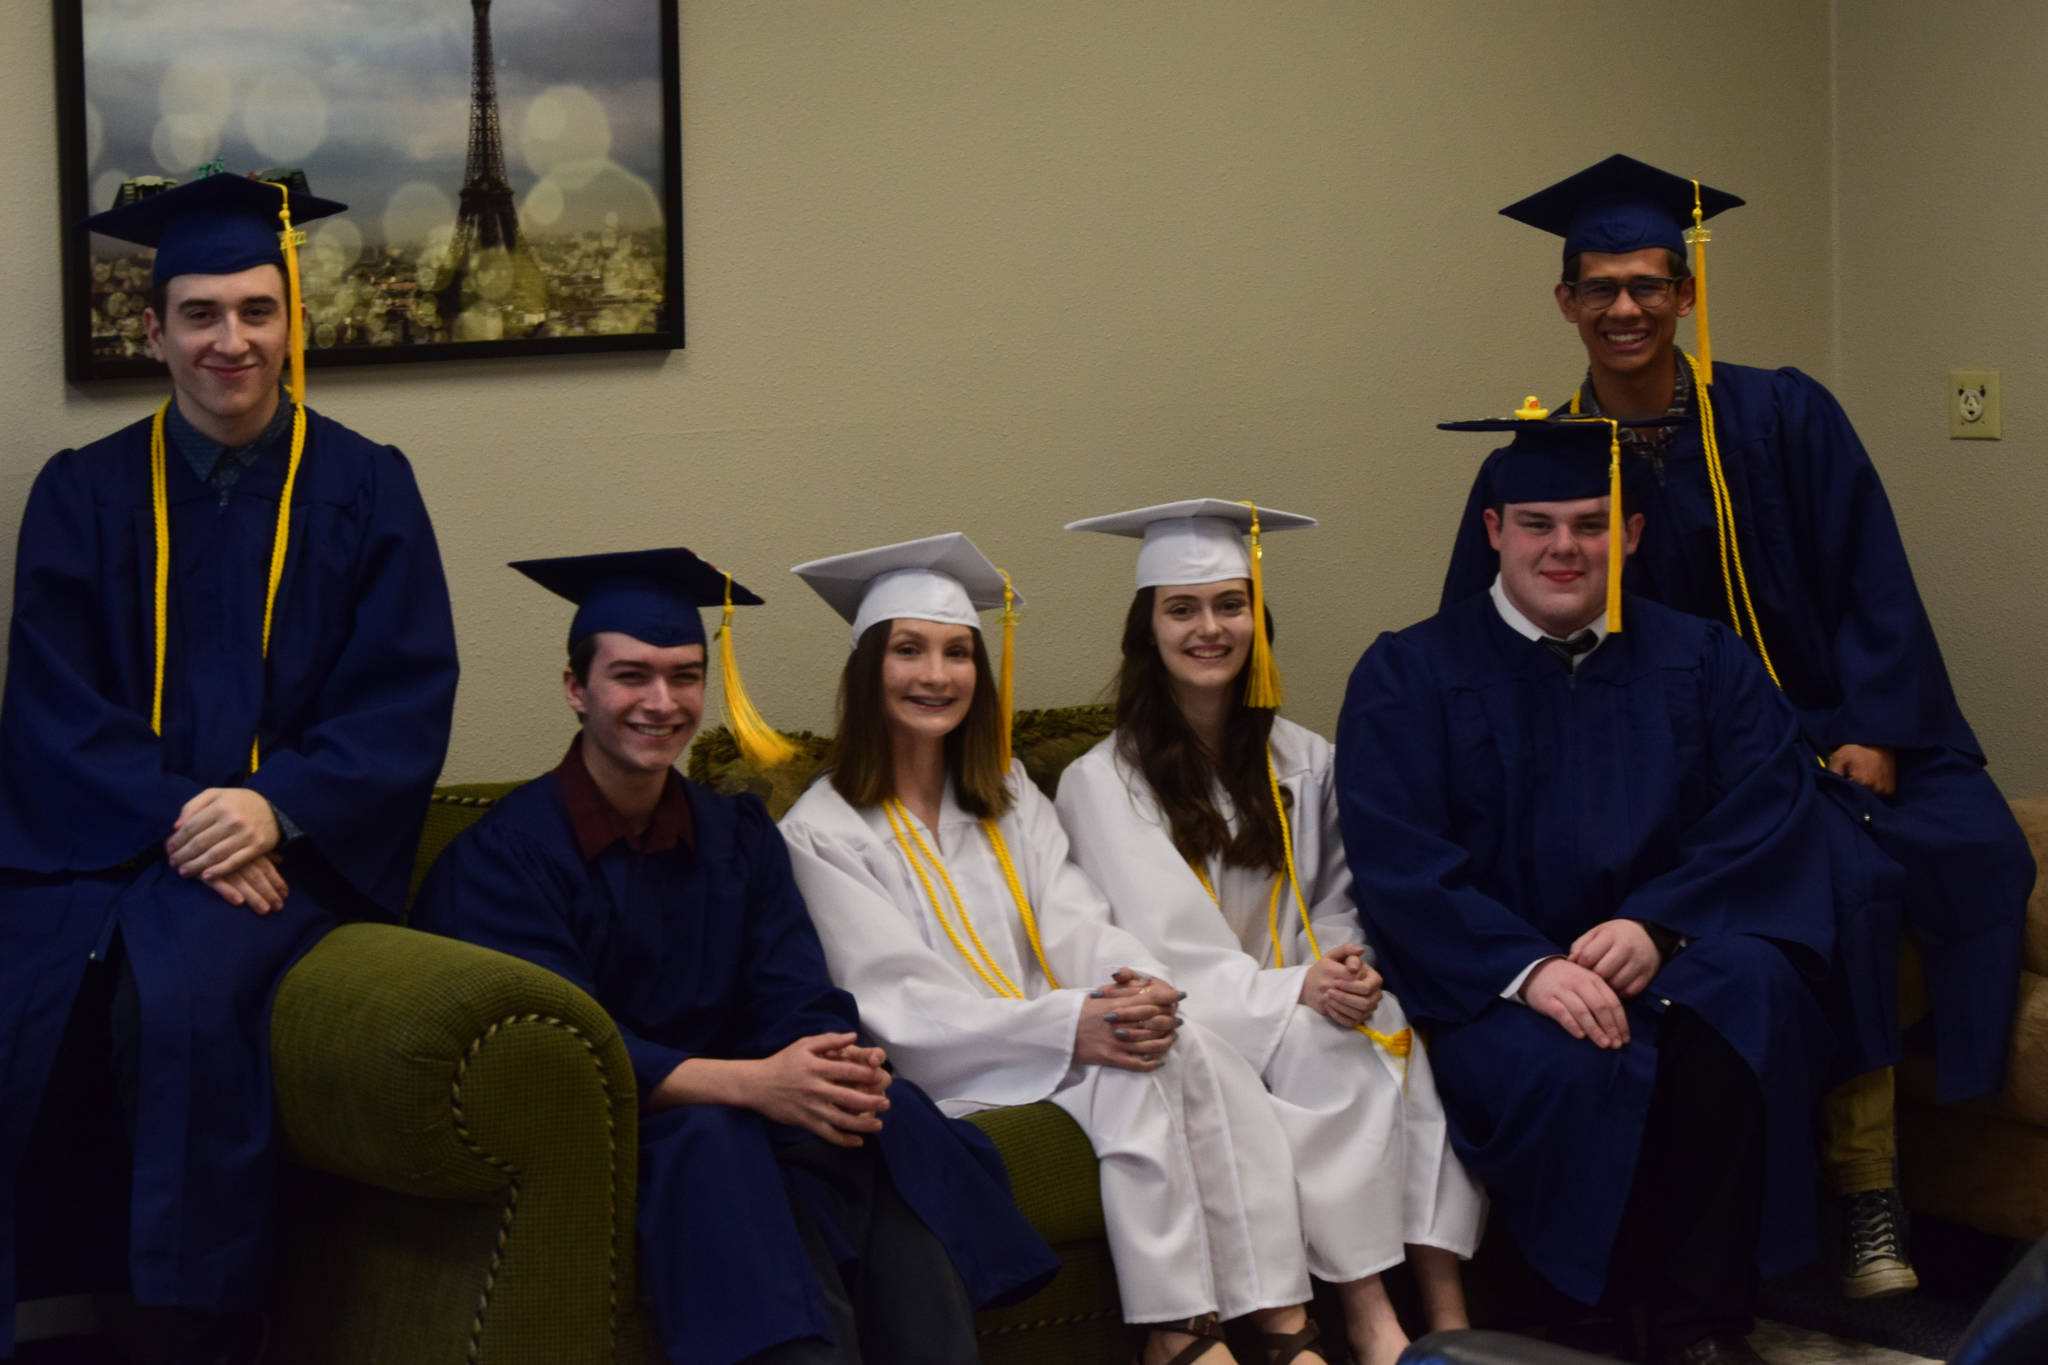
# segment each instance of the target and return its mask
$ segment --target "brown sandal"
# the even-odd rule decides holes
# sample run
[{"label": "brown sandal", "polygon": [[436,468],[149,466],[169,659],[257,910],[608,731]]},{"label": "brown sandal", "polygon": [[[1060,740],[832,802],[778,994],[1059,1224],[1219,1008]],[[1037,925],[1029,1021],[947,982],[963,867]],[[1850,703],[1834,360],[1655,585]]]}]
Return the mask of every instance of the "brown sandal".
[{"label": "brown sandal", "polygon": [[1266,1365],[1288,1365],[1298,1359],[1303,1352],[1317,1347],[1320,1339],[1319,1329],[1315,1321],[1311,1320],[1301,1329],[1291,1334],[1259,1333],[1254,1339],[1259,1349],[1266,1354]]},{"label": "brown sandal", "polygon": [[[1194,1336],[1195,1340],[1178,1352],[1168,1361],[1166,1365],[1191,1365],[1218,1343],[1225,1343],[1225,1334],[1217,1315],[1212,1312],[1191,1319],[1142,1324],[1146,1333],[1160,1331],[1177,1332]],[[1142,1365],[1143,1352],[1142,1345],[1132,1365]]]}]

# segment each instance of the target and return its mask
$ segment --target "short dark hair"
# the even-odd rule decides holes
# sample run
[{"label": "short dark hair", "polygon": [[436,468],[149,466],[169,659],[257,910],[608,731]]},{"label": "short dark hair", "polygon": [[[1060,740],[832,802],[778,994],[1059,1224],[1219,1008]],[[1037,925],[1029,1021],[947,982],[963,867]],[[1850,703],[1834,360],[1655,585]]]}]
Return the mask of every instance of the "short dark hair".
[{"label": "short dark hair", "polygon": [[[895,621],[882,619],[864,631],[844,667],[839,690],[837,727],[826,760],[833,789],[855,807],[872,806],[896,794],[893,754],[882,688],[882,666]],[[944,740],[946,765],[962,809],[979,818],[1001,818],[1013,804],[1000,761],[1002,716],[996,680],[980,631],[970,630],[976,685],[965,717]]]},{"label": "short dark hair", "polygon": [[168,281],[153,281],[146,295],[147,307],[152,311],[160,325],[165,321],[168,307]]},{"label": "short dark hair", "polygon": [[587,686],[590,670],[598,647],[597,632],[591,632],[570,643],[568,654],[568,667],[573,674],[579,686]]},{"label": "short dark hair", "polygon": [[[1684,252],[1666,249],[1668,261],[1668,273],[1673,279],[1681,281],[1692,277],[1692,273]],[[1565,259],[1562,277],[1562,282],[1568,285],[1575,284],[1580,280],[1582,269],[1582,254],[1573,254]]]}]

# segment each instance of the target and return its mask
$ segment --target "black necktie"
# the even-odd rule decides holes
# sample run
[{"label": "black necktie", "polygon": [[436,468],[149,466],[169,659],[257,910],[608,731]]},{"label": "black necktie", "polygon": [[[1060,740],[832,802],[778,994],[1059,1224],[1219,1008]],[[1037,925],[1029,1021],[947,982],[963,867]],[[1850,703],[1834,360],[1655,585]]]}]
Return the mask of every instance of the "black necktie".
[{"label": "black necktie", "polygon": [[1590,628],[1581,630],[1564,641],[1545,636],[1539,642],[1564,665],[1568,671],[1574,671],[1577,659],[1592,650],[1598,642],[1598,636]]}]

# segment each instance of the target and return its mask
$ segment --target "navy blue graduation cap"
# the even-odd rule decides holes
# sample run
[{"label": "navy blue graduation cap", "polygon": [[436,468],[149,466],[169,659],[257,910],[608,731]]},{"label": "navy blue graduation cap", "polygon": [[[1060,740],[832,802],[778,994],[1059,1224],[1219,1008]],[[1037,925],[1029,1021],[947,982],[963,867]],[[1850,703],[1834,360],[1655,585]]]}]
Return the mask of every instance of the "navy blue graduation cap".
[{"label": "navy blue graduation cap", "polygon": [[1625,421],[1588,417],[1551,418],[1531,397],[1516,416],[1440,423],[1439,430],[1513,432],[1512,441],[1489,466],[1491,482],[1487,504],[1562,502],[1609,496],[1609,555],[1606,612],[1609,631],[1621,630],[1621,578],[1625,557],[1623,480],[1619,428],[1672,425],[1669,417]]},{"label": "navy blue graduation cap", "polygon": [[1670,173],[1619,153],[1500,210],[1501,215],[1563,237],[1565,259],[1587,251],[1622,254],[1650,247],[1664,247],[1684,255],[1697,203],[1699,222],[1746,202],[1737,196]]},{"label": "navy blue graduation cap", "polygon": [[761,766],[774,766],[796,755],[796,747],[762,718],[744,689],[733,654],[731,624],[734,607],[763,604],[763,599],[684,547],[667,548],[517,561],[508,566],[578,606],[567,637],[569,650],[597,631],[616,631],[661,648],[707,642],[700,609],[721,606],[724,613],[718,633],[721,679],[727,725],[744,756]]},{"label": "navy blue graduation cap", "polygon": [[509,566],[578,607],[567,640],[571,650],[590,634],[614,630],[660,648],[707,642],[700,609],[724,604],[729,585],[733,605],[760,605],[763,599],[684,547],[666,548],[510,562]]},{"label": "navy blue graduation cap", "polygon": [[90,230],[156,249],[152,279],[159,285],[181,274],[229,274],[261,264],[285,265],[280,210],[288,205],[291,225],[296,226],[344,211],[346,205],[309,194],[302,175],[286,183],[288,193],[265,181],[222,172],[124,203],[84,220]]},{"label": "navy blue graduation cap", "polygon": [[1705,247],[1712,237],[1705,220],[1745,202],[1738,196],[1662,170],[1625,155],[1616,154],[1500,210],[1502,215],[1564,238],[1563,257],[1567,261],[1583,252],[1622,254],[1660,246],[1684,256],[1688,245],[1693,247],[1696,329],[1703,384],[1712,384],[1712,355],[1708,321]]}]

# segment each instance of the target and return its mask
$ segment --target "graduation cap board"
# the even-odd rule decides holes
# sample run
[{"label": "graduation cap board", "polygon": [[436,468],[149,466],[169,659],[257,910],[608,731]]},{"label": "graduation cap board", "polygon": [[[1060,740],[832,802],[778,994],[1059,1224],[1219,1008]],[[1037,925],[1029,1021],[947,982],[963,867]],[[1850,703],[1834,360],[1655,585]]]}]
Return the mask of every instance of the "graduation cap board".
[{"label": "graduation cap board", "polygon": [[1502,503],[1564,502],[1604,496],[1610,498],[1606,614],[1609,632],[1621,631],[1621,581],[1625,560],[1620,427],[1668,425],[1668,418],[1623,422],[1607,418],[1551,417],[1531,398],[1516,416],[1439,423],[1439,429],[1453,431],[1510,432],[1513,436],[1493,474],[1493,494]]},{"label": "graduation cap board", "polygon": [[1501,215],[1562,237],[1565,260],[1586,252],[1622,254],[1660,246],[1684,256],[1688,245],[1692,245],[1698,339],[1705,383],[1711,383],[1711,345],[1708,331],[1705,245],[1712,239],[1704,220],[1746,202],[1738,196],[1674,174],[1618,153],[1500,210]]},{"label": "graduation cap board", "polygon": [[953,532],[809,561],[791,569],[852,626],[851,644],[857,647],[863,634],[876,623],[903,618],[964,626],[980,632],[979,611],[1001,608],[1002,642],[998,697],[1001,719],[1001,767],[1006,772],[1010,761],[1016,609],[1024,604],[1005,574],[964,533]]},{"label": "graduation cap board", "polygon": [[1136,588],[1205,584],[1245,577],[1251,584],[1255,634],[1247,681],[1246,704],[1261,707],[1277,707],[1284,696],[1265,623],[1262,563],[1264,533],[1316,526],[1316,518],[1228,500],[1201,497],[1069,522],[1065,529],[1143,538],[1137,559]]},{"label": "graduation cap board", "polygon": [[764,721],[746,693],[735,660],[731,638],[732,613],[737,606],[762,604],[763,599],[684,547],[665,548],[516,561],[507,565],[578,607],[567,638],[570,652],[591,635],[612,630],[663,649],[707,642],[700,609],[719,606],[724,612],[718,634],[721,677],[727,725],[746,758],[769,767],[794,757],[796,747]]}]

